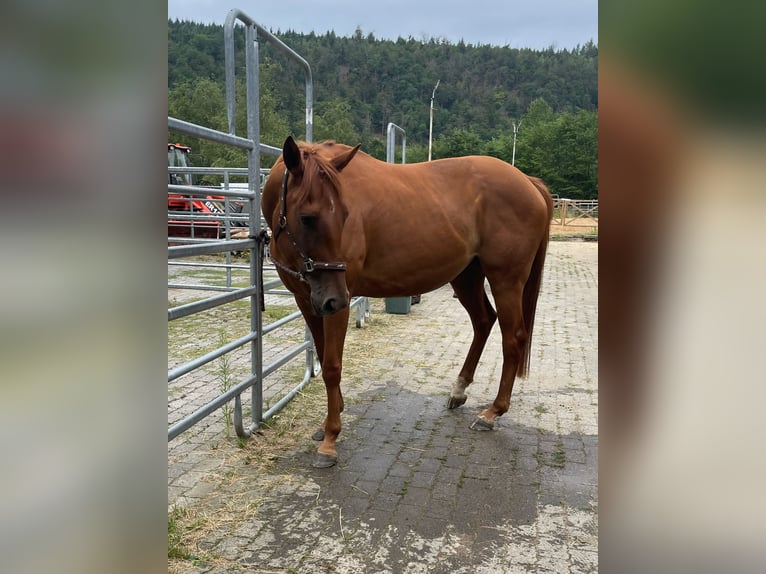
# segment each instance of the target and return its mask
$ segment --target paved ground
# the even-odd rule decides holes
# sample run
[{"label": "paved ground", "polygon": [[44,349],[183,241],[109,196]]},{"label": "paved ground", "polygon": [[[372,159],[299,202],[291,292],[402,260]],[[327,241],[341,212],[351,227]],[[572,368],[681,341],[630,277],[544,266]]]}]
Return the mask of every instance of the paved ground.
[{"label": "paved ground", "polygon": [[218,413],[199,430],[193,428],[169,443],[168,489],[169,516],[173,518],[172,543],[181,557],[169,561],[170,572],[264,572],[410,573],[597,572],[597,504],[597,243],[551,242],[537,318],[530,377],[516,382],[509,412],[499,420],[493,432],[481,433],[467,429],[474,416],[495,398],[501,364],[499,329],[495,328],[463,408],[446,410],[447,395],[467,350],[471,335],[467,316],[447,287],[424,295],[409,315],[387,315],[381,301],[374,301],[371,321],[362,329],[349,329],[343,388],[346,401],[337,467],[321,470],[310,467],[316,444],[307,438],[324,416],[322,381],[312,382],[272,426],[243,446],[225,437]]}]

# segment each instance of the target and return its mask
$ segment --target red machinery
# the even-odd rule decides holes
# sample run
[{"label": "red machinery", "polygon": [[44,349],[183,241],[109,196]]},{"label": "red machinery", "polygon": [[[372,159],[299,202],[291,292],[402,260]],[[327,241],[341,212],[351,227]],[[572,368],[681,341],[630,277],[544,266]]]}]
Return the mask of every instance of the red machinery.
[{"label": "red machinery", "polygon": [[[224,197],[215,195],[197,196],[190,196],[168,192],[168,237],[221,238],[225,233],[225,227],[224,218],[225,214]],[[168,167],[189,167],[188,157],[192,148],[177,143],[173,144],[168,143]],[[174,173],[169,170],[169,184],[180,185],[192,185],[192,178],[190,173]],[[241,212],[243,207],[242,203],[231,201],[230,206],[230,213],[236,213]],[[234,221],[231,226],[241,226],[242,223]],[[177,217],[172,216],[177,213]]]}]

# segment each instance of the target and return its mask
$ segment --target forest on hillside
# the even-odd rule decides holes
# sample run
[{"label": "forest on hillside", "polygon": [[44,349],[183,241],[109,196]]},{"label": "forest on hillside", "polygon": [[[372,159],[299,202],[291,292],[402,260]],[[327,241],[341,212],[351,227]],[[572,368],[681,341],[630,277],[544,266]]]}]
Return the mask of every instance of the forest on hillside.
[{"label": "forest on hillside", "polygon": [[[591,42],[570,50],[537,50],[408,38],[381,40],[358,29],[352,37],[338,37],[332,31],[322,35],[276,31],[272,32],[311,64],[314,86],[314,141],[330,139],[349,144],[362,143],[364,151],[385,160],[385,132],[390,121],[406,130],[408,163],[427,160],[430,102],[435,84],[439,82],[434,101],[433,158],[478,154],[493,155],[511,163],[513,156],[513,124],[518,126],[514,165],[531,175],[543,177],[553,193],[574,199],[597,197],[597,77],[598,47]],[[223,26],[168,20],[168,112],[170,116],[226,131]],[[305,98],[303,70],[264,42],[259,42],[262,141],[279,147],[288,134],[305,137]],[[184,139],[210,165],[244,165],[244,155],[213,143]],[[244,34],[241,26],[235,35],[238,102],[244,102]],[[237,105],[238,134],[245,134],[244,104]],[[266,165],[274,158],[263,158]]]}]

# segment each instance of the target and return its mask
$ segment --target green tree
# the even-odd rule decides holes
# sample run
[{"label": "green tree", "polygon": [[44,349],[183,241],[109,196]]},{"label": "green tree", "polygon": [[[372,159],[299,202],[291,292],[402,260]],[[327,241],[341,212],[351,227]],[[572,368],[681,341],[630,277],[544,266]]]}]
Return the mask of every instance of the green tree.
[{"label": "green tree", "polygon": [[[519,132],[517,143],[516,164],[521,170],[544,179],[552,192],[560,196],[574,199],[597,198],[597,115],[595,111],[579,110],[573,113],[554,114],[543,100],[537,100],[530,105],[530,110],[524,118],[522,128]],[[506,159],[508,138],[493,140],[494,150],[499,153],[498,157]]]},{"label": "green tree", "polygon": [[554,111],[544,98],[537,98],[529,104],[527,111],[522,120],[526,125],[527,128],[551,121],[554,119]]},{"label": "green tree", "polygon": [[215,129],[225,129],[226,125],[225,113],[226,113],[225,97],[221,86],[212,80],[204,78],[199,78],[192,80],[185,80],[168,92],[168,114],[183,120]]},{"label": "green tree", "polygon": [[480,136],[472,130],[459,128],[455,130],[450,134],[439,137],[433,147],[433,158],[441,158],[456,157],[470,155],[476,155],[480,154],[483,148],[482,142]]},{"label": "green tree", "polygon": [[556,144],[551,155],[552,171],[555,175],[555,184],[561,196],[573,199],[588,199],[597,197],[597,113],[579,110],[574,113],[566,113],[558,116],[554,124],[555,130],[554,140]]},{"label": "green tree", "polygon": [[[314,140],[330,139],[349,144],[361,143],[374,156],[384,160],[386,124],[393,122],[407,130],[408,163],[427,160],[429,100],[437,77],[441,80],[435,103],[434,130],[434,158],[480,153],[511,161],[513,146],[512,119],[524,118],[516,146],[516,165],[532,175],[541,176],[563,195],[597,194],[596,177],[597,169],[596,132],[598,47],[591,41],[572,50],[515,48],[450,42],[439,38],[400,38],[395,41],[380,40],[358,28],[351,37],[275,31],[276,35],[310,63],[314,80]],[[168,20],[168,103],[171,115],[225,131],[223,26]],[[267,42],[260,42],[261,137],[264,142],[279,147],[288,133],[305,139],[304,71]],[[244,134],[244,30],[235,27],[235,66],[237,77],[237,134]],[[224,146],[181,139],[215,165],[243,165],[243,153]],[[269,165],[273,158],[264,156],[264,165]]]},{"label": "green tree", "polygon": [[317,111],[314,117],[314,140],[318,142],[324,140],[332,140],[350,145],[356,145],[360,139],[352,121],[351,106],[349,102],[341,99],[336,99],[322,103],[317,106]]}]

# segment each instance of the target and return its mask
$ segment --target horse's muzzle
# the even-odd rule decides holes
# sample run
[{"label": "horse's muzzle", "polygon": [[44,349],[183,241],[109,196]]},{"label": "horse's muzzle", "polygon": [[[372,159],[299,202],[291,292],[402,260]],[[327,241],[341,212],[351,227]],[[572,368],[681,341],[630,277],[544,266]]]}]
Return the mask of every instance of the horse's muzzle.
[{"label": "horse's muzzle", "polygon": [[328,297],[322,304],[320,313],[322,316],[329,315],[333,314],[348,306],[348,299],[342,299],[334,297]]},{"label": "horse's muzzle", "polygon": [[331,315],[349,306],[350,298],[347,290],[337,291],[317,289],[315,292],[312,288],[311,301],[315,316],[326,316]]}]

